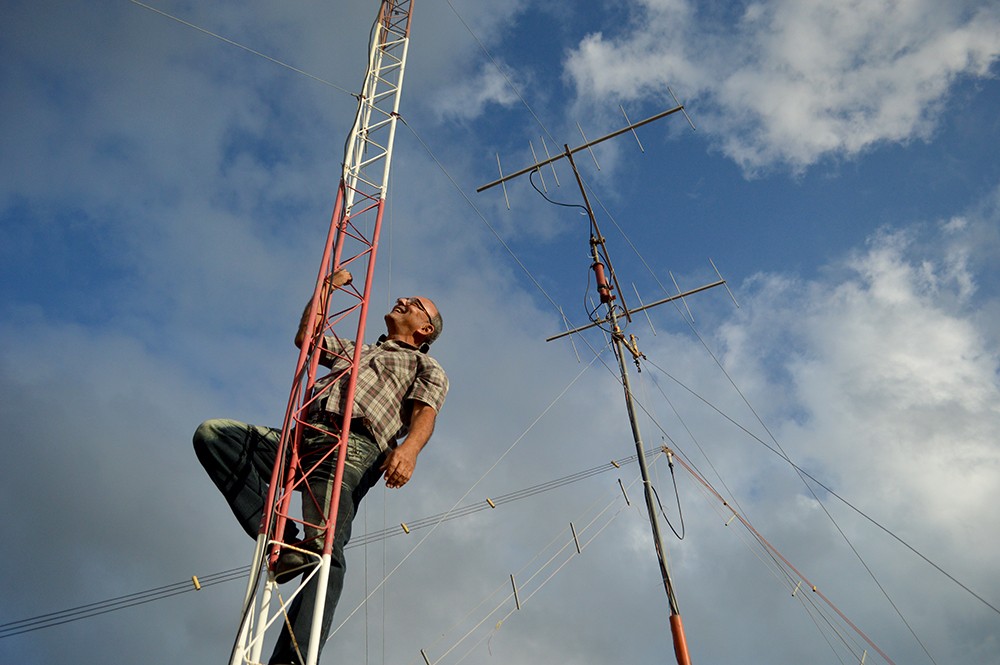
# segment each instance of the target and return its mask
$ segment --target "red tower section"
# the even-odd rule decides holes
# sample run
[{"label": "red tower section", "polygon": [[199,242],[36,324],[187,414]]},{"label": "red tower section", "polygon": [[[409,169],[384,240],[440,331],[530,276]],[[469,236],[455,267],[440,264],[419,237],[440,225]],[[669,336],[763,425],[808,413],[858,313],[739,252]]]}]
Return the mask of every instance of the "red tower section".
[{"label": "red tower section", "polygon": [[[255,549],[232,665],[259,663],[266,636],[282,629],[285,608],[309,580],[319,585],[314,613],[316,618],[307,643],[300,646],[307,665],[316,665],[319,648],[319,623],[323,614],[332,546],[351,419],[358,362],[363,341],[384,208],[410,31],[411,0],[382,0],[373,30],[365,81],[358,98],[358,108],[348,139],[335,205],[307,317],[306,333],[299,355],[283,423],[278,459],[272,473],[267,505]],[[341,416],[339,441],[325,453],[323,461],[337,459],[330,505],[319,505],[308,486],[309,474],[316,472],[318,462],[314,457],[304,464],[300,451],[303,433],[312,427],[305,418],[312,405],[324,396],[315,389],[325,335],[342,336],[355,341],[349,367],[340,374],[347,377],[347,407]],[[281,547],[297,548],[318,560],[318,565],[306,575],[291,596],[278,597],[272,571]],[[320,532],[308,543],[282,541],[289,520]],[[300,515],[297,496],[311,502],[326,519],[320,524],[306,524]],[[344,268],[353,274],[352,284],[332,289],[334,275]]]}]

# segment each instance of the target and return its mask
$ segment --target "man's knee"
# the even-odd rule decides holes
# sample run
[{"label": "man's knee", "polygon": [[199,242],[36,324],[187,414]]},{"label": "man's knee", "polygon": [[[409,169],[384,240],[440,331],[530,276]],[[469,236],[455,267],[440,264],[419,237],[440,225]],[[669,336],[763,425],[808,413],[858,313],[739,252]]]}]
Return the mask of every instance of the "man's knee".
[{"label": "man's knee", "polygon": [[201,452],[210,446],[211,442],[217,440],[217,419],[212,419],[202,422],[196,429],[193,436],[193,443],[195,450]]},{"label": "man's knee", "polygon": [[235,421],[224,419],[209,419],[200,424],[196,429],[193,436],[193,445],[197,456],[203,463],[208,459],[215,456],[212,451],[217,451],[235,425]]}]

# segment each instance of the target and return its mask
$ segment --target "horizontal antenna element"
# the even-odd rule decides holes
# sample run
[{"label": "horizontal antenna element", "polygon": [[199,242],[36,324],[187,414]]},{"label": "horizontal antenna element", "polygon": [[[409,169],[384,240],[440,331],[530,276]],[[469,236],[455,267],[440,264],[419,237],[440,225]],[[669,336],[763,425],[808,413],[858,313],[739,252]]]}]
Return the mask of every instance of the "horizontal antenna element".
[{"label": "horizontal antenna element", "polygon": [[[501,177],[498,182],[504,183],[506,179],[503,177],[503,173],[499,155],[497,152],[496,156],[498,168],[498,171]],[[503,191],[507,209],[510,210],[510,205],[509,200],[505,186],[503,186]]]},{"label": "horizontal antenna element", "polygon": [[[633,131],[638,128],[662,118],[684,110],[683,106],[679,105],[667,110],[589,142],[568,150],[568,154],[574,154],[585,149],[589,149],[593,146],[615,137],[626,132]],[[506,176],[501,175],[501,178],[480,187],[475,191],[481,192],[552,163],[567,156],[567,153],[560,153],[554,157],[550,157],[533,165]]]},{"label": "horizontal antenna element", "polygon": [[585,145],[587,145],[589,151],[595,164],[595,165],[599,172],[601,169],[600,165],[593,150],[591,148],[587,138],[582,127],[578,121],[577,126],[584,140]]},{"label": "horizontal antenna element", "polygon": [[[637,133],[632,128],[632,133],[638,144],[640,151],[644,153],[644,149],[640,140]],[[622,105],[619,105],[620,110],[621,110],[627,124],[630,124],[630,121],[624,108]],[[675,100],[676,103],[676,97]]]},{"label": "horizontal antenna element", "polygon": [[[720,280],[682,293],[659,300],[648,305],[644,305],[627,311],[629,315],[639,312],[644,311],[653,307],[680,299],[719,286],[727,284],[724,278]],[[605,317],[586,325],[546,338],[546,341],[551,341],[586,330],[599,325],[609,322],[609,318]]]}]

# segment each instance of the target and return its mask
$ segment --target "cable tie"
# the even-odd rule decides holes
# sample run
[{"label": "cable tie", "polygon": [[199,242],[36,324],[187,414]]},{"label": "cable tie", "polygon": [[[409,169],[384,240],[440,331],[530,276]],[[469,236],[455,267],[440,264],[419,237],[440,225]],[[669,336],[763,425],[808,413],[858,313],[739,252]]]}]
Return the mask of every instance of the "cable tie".
[{"label": "cable tie", "polygon": [[496,507],[496,503],[495,505],[494,501],[490,498],[488,496],[486,500],[490,507],[495,509]]},{"label": "cable tie", "polygon": [[400,525],[405,533],[408,534],[410,533],[410,530],[406,523],[401,522]]},{"label": "cable tie", "polygon": [[201,589],[201,585],[199,580],[197,576],[192,576],[192,582],[194,587],[196,591]]}]

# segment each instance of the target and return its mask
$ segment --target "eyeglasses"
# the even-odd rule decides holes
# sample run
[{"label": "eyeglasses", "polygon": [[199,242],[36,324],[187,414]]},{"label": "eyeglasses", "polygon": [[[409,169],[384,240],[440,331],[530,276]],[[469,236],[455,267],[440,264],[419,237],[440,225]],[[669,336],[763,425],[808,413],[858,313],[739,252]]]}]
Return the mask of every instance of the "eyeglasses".
[{"label": "eyeglasses", "polygon": [[408,305],[412,304],[424,313],[427,317],[429,323],[433,326],[432,318],[428,311],[424,305],[418,297],[406,297],[405,299]]}]

